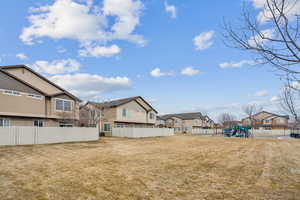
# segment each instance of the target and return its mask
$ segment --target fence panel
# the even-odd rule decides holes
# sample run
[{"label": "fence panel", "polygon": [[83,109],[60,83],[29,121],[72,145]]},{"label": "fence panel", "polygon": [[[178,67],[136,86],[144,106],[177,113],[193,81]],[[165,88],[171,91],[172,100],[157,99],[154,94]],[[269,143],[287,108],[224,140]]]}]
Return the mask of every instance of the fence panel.
[{"label": "fence panel", "polygon": [[70,142],[93,141],[100,139],[99,138],[98,128],[79,128],[75,127],[71,128],[51,127],[39,127],[41,128],[33,127],[0,127],[0,145],[21,145],[42,144],[59,143]]},{"label": "fence panel", "polygon": [[266,130],[254,129],[253,132],[254,135],[277,135],[281,136],[286,135],[290,135],[291,131],[289,130]]},{"label": "fence panel", "polygon": [[200,129],[192,129],[192,134],[209,135],[215,134],[219,134],[223,133],[223,130],[221,129],[202,129],[198,128]]},{"label": "fence panel", "polygon": [[166,136],[170,136],[174,135],[174,129],[162,128],[113,128],[112,131],[112,136],[115,137],[137,138],[154,137]]}]

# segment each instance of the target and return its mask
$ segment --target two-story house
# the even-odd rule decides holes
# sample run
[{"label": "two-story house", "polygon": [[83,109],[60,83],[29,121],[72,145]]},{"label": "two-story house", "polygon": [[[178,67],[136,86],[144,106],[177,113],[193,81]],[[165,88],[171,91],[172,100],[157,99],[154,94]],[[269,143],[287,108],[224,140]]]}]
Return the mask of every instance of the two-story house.
[{"label": "two-story house", "polygon": [[55,127],[62,126],[73,126],[78,119],[79,121],[79,105],[80,99],[63,89],[25,65],[19,65],[15,66],[0,66],[0,126],[36,126],[40,127],[45,126]]},{"label": "two-story house", "polygon": [[[86,112],[87,110],[91,112],[96,110],[97,115],[99,116],[98,121],[99,119],[99,127],[101,132],[105,132],[105,136],[110,136],[113,127],[121,128],[126,127],[135,127],[146,128],[155,127],[157,111],[146,101],[142,97],[138,96],[133,97],[103,102],[88,102],[83,106],[81,107],[80,112]],[[81,114],[82,117],[86,116],[91,117],[91,114]],[[80,119],[80,121],[85,122],[91,121],[92,120]],[[88,109],[84,108],[87,107]]]},{"label": "two-story house", "polygon": [[205,128],[209,129],[214,127],[214,122],[208,116],[204,116],[199,112],[195,112],[193,113],[187,113],[169,114],[161,116],[159,116],[159,122],[157,122],[157,123],[160,127],[163,120],[164,124],[164,127],[170,128],[174,128],[175,132],[178,133],[187,133],[192,132],[193,129],[201,129]]},{"label": "two-story house", "polygon": [[280,115],[264,111],[263,111],[253,115],[252,121],[249,117],[242,119],[242,124],[245,126],[251,126],[252,123],[253,128],[258,129],[272,130],[275,129],[284,129],[288,128],[288,126],[289,116],[284,115]]}]

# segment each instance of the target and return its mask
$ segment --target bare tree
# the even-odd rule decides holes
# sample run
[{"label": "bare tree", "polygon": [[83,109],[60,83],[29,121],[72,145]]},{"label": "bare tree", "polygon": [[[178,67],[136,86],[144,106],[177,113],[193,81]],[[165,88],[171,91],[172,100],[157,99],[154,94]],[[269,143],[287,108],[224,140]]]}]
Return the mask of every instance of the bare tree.
[{"label": "bare tree", "polygon": [[252,132],[253,134],[253,129],[255,125],[255,120],[254,115],[262,111],[263,107],[261,106],[256,105],[258,104],[252,103],[254,104],[249,104],[243,107],[242,109],[244,113],[245,115],[246,113],[248,120],[249,118],[250,123],[249,125],[251,126]]},{"label": "bare tree", "polygon": [[90,106],[84,105],[80,110],[80,123],[85,126],[89,126],[96,127],[100,122],[102,118],[103,110],[103,109],[96,108],[95,106]]},{"label": "bare tree", "polygon": [[300,124],[300,110],[299,93],[299,89],[288,81],[288,82],[283,89],[280,98],[280,104],[283,110],[289,115],[293,117],[293,120],[295,125]]},{"label": "bare tree", "polygon": [[296,68],[300,62],[300,20],[299,11],[297,15],[294,8],[299,5],[299,0],[265,0],[264,8],[258,17],[251,14],[251,6],[245,3],[242,13],[241,24],[234,27],[231,23],[224,21],[224,41],[227,46],[251,52],[255,54],[255,63],[260,64],[270,64],[284,74],[288,73],[293,80],[299,80],[298,76],[300,75],[300,68]]},{"label": "bare tree", "polygon": [[218,118],[219,123],[223,125],[224,127],[228,128],[233,126],[234,124],[235,119],[236,121],[236,117],[232,114],[228,113],[225,113],[221,114]]}]

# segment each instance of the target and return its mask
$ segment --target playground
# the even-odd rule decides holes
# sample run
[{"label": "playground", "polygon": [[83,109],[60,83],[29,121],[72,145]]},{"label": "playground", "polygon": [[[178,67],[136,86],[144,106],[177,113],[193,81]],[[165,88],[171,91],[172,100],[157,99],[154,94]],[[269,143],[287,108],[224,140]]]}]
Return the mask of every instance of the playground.
[{"label": "playground", "polygon": [[253,135],[250,130],[251,130],[251,127],[249,126],[233,126],[233,127],[226,129],[224,129],[224,136],[227,137],[233,137],[246,138],[253,137]]}]

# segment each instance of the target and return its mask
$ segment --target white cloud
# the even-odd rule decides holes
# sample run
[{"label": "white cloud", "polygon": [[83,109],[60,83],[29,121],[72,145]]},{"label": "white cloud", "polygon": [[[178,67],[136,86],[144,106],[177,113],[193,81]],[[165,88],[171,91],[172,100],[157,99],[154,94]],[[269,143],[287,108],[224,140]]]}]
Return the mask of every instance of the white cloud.
[{"label": "white cloud", "polygon": [[200,34],[193,39],[195,47],[196,47],[196,50],[203,50],[208,48],[212,46],[213,45],[213,41],[212,40],[214,36],[215,32],[214,31],[210,31],[208,32],[204,32]]},{"label": "white cloud", "polygon": [[132,87],[132,84],[130,79],[126,77],[105,77],[95,74],[77,73],[79,74],[56,75],[48,78],[55,83],[68,90],[74,94],[79,96],[82,98],[92,98],[100,95],[101,94],[128,89]]},{"label": "white cloud", "polygon": [[25,60],[29,58],[23,53],[19,53],[15,55],[17,56],[16,57],[22,60]]},{"label": "white cloud", "polygon": [[188,67],[184,68],[181,72],[182,76],[183,75],[191,76],[196,75],[201,73],[201,71],[197,69],[195,69],[192,67]]},{"label": "white cloud", "polygon": [[52,74],[59,74],[75,72],[79,71],[80,67],[80,63],[78,61],[71,59],[65,59],[61,60],[55,60],[50,62],[46,61],[37,61],[33,64],[29,65],[30,67],[36,71],[41,73]]},{"label": "white cloud", "polygon": [[161,72],[161,69],[160,68],[156,68],[154,69],[150,72],[151,76],[156,77],[167,76],[171,76],[175,74],[172,72]]},{"label": "white cloud", "polygon": [[120,53],[121,51],[121,50],[117,45],[113,45],[108,47],[102,46],[93,46],[95,47],[88,46],[83,49],[79,51],[80,56],[87,57],[110,57]]},{"label": "white cloud", "polygon": [[263,97],[267,96],[269,92],[266,90],[260,90],[262,91],[257,91],[254,96],[257,97]]},{"label": "white cloud", "polygon": [[241,60],[243,61],[235,62],[226,62],[222,63],[219,65],[221,69],[222,68],[239,68],[245,66],[250,66],[248,65],[252,66],[258,64],[255,61],[251,60]]},{"label": "white cloud", "polygon": [[[146,43],[142,36],[133,34],[135,28],[139,25],[141,12],[143,8],[143,5],[140,0],[104,0],[102,8],[93,5],[93,1],[88,1],[85,3],[79,3],[72,0],[55,0],[52,5],[47,5],[35,8],[31,8],[31,14],[28,18],[30,25],[27,27],[23,28],[20,38],[26,44],[34,44],[38,38],[47,37],[54,39],[65,39],[63,38],[78,40],[81,46],[91,45],[91,42],[94,46],[106,43],[113,40],[127,40],[142,45]],[[112,19],[108,17],[112,15]]]},{"label": "white cloud", "polygon": [[173,5],[169,5],[166,1],[165,4],[165,10],[166,12],[171,14],[171,18],[175,19],[177,16],[177,8]]},{"label": "white cloud", "polygon": [[271,29],[267,29],[262,31],[261,30],[260,35],[257,35],[252,37],[248,40],[248,44],[255,47],[255,46],[262,45],[269,41],[270,40],[262,39],[264,38],[273,38],[274,36],[274,31]]},{"label": "white cloud", "polygon": [[293,82],[292,81],[290,85],[292,88],[299,89],[300,89],[300,81],[294,81]]},{"label": "white cloud", "polygon": [[105,40],[106,35],[103,29],[106,25],[106,20],[104,16],[99,13],[92,13],[91,9],[85,4],[80,4],[75,2],[71,0],[56,0],[53,4],[30,9],[33,14],[28,17],[30,24],[31,25],[23,29],[20,39],[24,42],[28,44],[32,44],[36,38],[49,37],[55,39],[69,38],[78,40],[82,41],[91,40]]},{"label": "white cloud", "polygon": [[134,35],[132,34],[136,27],[140,22],[140,18],[141,12],[144,7],[144,6],[140,0],[104,0],[104,4],[103,11],[106,17],[107,16],[114,16],[116,17],[116,21],[114,25],[110,28],[114,31],[113,32],[110,37],[112,38],[110,39],[122,39],[127,40],[138,43],[138,44],[143,45],[145,44],[145,41],[142,36],[138,35]]},{"label": "white cloud", "polygon": [[[258,21],[262,24],[264,24],[268,22],[268,19],[272,17],[272,14],[268,8],[266,3],[268,2],[265,0],[252,0],[252,2],[255,8],[261,10],[258,15],[257,18]],[[296,15],[299,15],[300,11],[300,1],[298,0],[286,0],[285,3],[285,7],[284,11],[289,19],[290,20],[292,21],[296,19]],[[278,1],[280,6],[281,4],[282,0]]]},{"label": "white cloud", "polygon": [[269,100],[273,103],[278,103],[280,101],[280,97],[276,96],[274,96]]}]

